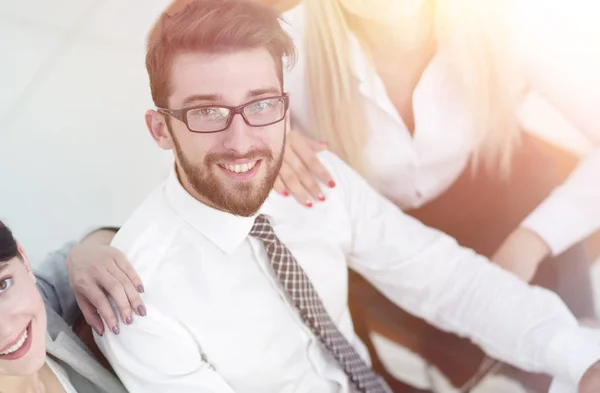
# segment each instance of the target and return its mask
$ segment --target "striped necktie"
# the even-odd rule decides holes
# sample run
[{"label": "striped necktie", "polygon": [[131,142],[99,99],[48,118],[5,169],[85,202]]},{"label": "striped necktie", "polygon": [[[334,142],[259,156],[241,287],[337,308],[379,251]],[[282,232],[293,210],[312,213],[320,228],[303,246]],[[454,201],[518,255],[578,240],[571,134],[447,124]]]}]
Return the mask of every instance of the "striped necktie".
[{"label": "striped necktie", "polygon": [[277,237],[268,219],[260,214],[256,219],[252,229],[250,235],[260,240],[263,244],[276,274],[305,323],[313,333],[335,358],[343,369],[356,389],[361,392],[370,393],[390,393],[391,389],[386,384],[363,360],[358,354],[354,348],[341,333],[331,319],[310,280],[289,250]]}]

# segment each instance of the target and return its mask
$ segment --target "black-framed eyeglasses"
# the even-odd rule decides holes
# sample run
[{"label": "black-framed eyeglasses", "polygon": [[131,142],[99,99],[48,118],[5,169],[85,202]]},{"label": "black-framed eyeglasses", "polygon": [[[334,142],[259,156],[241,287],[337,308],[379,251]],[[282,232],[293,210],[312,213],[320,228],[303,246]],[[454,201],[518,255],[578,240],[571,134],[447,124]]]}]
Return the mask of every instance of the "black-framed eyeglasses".
[{"label": "black-framed eyeglasses", "polygon": [[230,125],[235,115],[240,114],[246,123],[252,127],[262,127],[271,125],[282,121],[289,106],[289,97],[287,92],[280,96],[261,98],[236,107],[226,106],[204,105],[181,109],[173,110],[175,109],[157,108],[157,111],[171,116],[185,123],[189,131],[197,133],[214,133],[226,130]]}]

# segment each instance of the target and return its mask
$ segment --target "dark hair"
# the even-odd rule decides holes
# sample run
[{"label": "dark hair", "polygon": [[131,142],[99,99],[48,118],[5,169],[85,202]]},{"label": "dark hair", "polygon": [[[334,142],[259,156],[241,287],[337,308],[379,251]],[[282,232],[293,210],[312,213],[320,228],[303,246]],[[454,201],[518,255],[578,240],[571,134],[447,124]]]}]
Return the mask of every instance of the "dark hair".
[{"label": "dark hair", "polygon": [[291,65],[295,57],[295,48],[291,38],[281,27],[278,14],[273,8],[248,0],[175,0],[161,16],[150,32],[147,44],[146,66],[149,75],[152,97],[156,106],[166,107],[169,94],[169,80],[172,61],[175,55],[188,51],[196,51],[208,53],[221,53],[230,51],[260,48],[266,48],[275,60],[278,76],[283,88],[283,57],[287,58]]},{"label": "dark hair", "polygon": [[0,220],[0,262],[7,261],[16,257],[20,257],[20,252],[19,254],[17,243],[10,229]]}]

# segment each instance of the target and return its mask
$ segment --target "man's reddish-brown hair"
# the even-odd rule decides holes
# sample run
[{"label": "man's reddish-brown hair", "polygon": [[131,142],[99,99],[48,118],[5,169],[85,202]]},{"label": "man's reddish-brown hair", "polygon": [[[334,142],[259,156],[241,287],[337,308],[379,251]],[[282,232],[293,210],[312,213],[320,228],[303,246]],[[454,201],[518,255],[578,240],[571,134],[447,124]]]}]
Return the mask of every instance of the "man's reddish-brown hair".
[{"label": "man's reddish-brown hair", "polygon": [[280,81],[283,87],[283,62],[285,57],[292,62],[296,53],[292,40],[282,28],[277,12],[273,9],[249,0],[175,0],[163,13],[153,27],[148,37],[146,63],[153,101],[157,107],[167,107],[167,101],[170,94],[170,74],[173,60],[176,55],[188,52],[199,52],[211,54],[259,48],[266,48],[273,57]]}]

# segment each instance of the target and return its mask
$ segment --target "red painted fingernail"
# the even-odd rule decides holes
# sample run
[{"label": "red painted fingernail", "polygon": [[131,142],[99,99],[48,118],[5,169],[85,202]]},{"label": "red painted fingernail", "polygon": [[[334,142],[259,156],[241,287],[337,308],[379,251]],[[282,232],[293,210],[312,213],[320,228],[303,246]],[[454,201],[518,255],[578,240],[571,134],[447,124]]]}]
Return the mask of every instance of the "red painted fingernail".
[{"label": "red painted fingernail", "polygon": [[140,284],[140,285],[137,286],[137,291],[140,293],[144,293],[145,291],[144,286]]},{"label": "red painted fingernail", "polygon": [[330,181],[329,181],[328,185],[330,188],[334,188],[336,185],[336,183],[332,180]]},{"label": "red painted fingernail", "polygon": [[313,205],[312,201],[308,200],[306,203],[306,206],[310,208],[310,207],[314,206]]},{"label": "red painted fingernail", "polygon": [[321,201],[325,201],[326,198],[325,197],[323,194],[319,194],[317,198]]},{"label": "red painted fingernail", "polygon": [[284,198],[285,197],[288,197],[289,195],[289,193],[286,189],[283,193]]},{"label": "red painted fingernail", "polygon": [[114,334],[117,335],[120,333],[120,330],[118,326],[116,325],[111,328],[113,329],[111,329]]},{"label": "red painted fingernail", "polygon": [[133,320],[131,316],[128,316],[126,319],[126,324],[130,325],[131,324],[133,323]]}]

